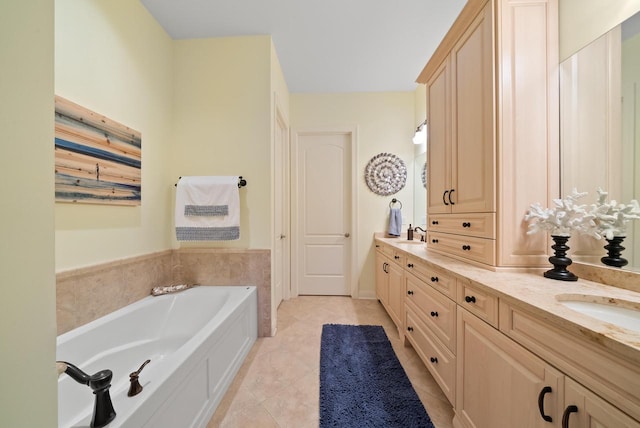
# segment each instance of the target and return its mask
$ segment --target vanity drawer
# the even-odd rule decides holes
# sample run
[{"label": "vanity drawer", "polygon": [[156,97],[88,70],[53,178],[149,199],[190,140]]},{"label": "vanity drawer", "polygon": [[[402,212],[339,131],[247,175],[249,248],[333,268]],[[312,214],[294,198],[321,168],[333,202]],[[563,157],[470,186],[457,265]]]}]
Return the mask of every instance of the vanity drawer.
[{"label": "vanity drawer", "polygon": [[413,311],[410,307],[407,307],[406,314],[406,336],[425,365],[439,385],[450,403],[455,407],[456,361],[455,357],[435,336]]},{"label": "vanity drawer", "polygon": [[448,274],[444,271],[433,267],[427,263],[415,257],[407,256],[407,263],[406,271],[410,272],[425,283],[452,299],[456,299],[456,283],[455,278]]},{"label": "vanity drawer", "polygon": [[455,340],[456,326],[456,303],[432,288],[432,287],[408,272],[405,276],[406,292],[405,303],[431,330],[451,352],[455,354],[456,338]]},{"label": "vanity drawer", "polygon": [[457,302],[459,305],[494,327],[498,329],[498,323],[499,301],[498,297],[490,294],[472,285],[470,281],[457,279]]},{"label": "vanity drawer", "polygon": [[397,249],[390,245],[381,244],[380,251],[381,249],[382,253],[389,257],[390,260],[396,263],[404,268],[406,260],[406,256],[405,253]]},{"label": "vanity drawer", "polygon": [[486,238],[495,239],[495,213],[473,213],[469,214],[434,214],[428,216],[428,220],[427,227],[429,231],[436,232],[454,233],[462,235]]},{"label": "vanity drawer", "polygon": [[495,265],[495,240],[491,239],[473,237],[443,233],[428,232],[427,244],[428,248],[433,250],[490,265]]}]

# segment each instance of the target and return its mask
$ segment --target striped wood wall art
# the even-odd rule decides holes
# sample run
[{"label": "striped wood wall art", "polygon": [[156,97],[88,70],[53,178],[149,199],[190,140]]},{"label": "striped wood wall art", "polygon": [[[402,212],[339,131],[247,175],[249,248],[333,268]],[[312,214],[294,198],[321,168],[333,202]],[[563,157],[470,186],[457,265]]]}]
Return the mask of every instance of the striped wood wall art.
[{"label": "striped wood wall art", "polygon": [[56,95],[55,100],[55,196],[57,202],[69,202],[134,206],[141,204],[141,133]]}]

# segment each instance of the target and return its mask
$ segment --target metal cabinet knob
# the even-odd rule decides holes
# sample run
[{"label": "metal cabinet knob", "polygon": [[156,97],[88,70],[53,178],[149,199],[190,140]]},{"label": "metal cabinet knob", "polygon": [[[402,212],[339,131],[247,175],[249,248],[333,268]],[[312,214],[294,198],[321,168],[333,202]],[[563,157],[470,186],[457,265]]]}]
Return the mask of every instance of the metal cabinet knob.
[{"label": "metal cabinet knob", "polygon": [[349,234],[348,232],[344,234],[345,239],[346,238],[349,238],[350,236],[350,232]]}]

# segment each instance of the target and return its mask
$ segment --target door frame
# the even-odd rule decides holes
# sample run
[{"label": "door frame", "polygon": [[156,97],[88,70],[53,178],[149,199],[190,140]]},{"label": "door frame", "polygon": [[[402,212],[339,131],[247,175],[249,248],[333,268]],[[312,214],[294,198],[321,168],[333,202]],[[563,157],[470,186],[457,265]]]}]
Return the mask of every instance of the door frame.
[{"label": "door frame", "polygon": [[[284,140],[282,150],[282,178],[284,191],[282,197],[282,207],[277,207],[273,197],[273,218],[274,230],[272,234],[272,247],[275,253],[278,237],[275,236],[275,232],[276,216],[281,215],[282,219],[284,238],[282,244],[283,271],[282,286],[282,300],[288,300],[291,296],[291,231],[290,224],[291,198],[290,191],[291,187],[290,178],[290,130],[289,121],[283,109],[278,97],[277,93],[274,93],[274,145],[279,143],[275,138],[277,129],[281,123],[284,134]],[[272,284],[274,283],[275,277],[275,263],[272,267]],[[275,187],[275,177],[276,171],[274,171],[274,192],[279,191]],[[277,306],[273,304],[272,313],[277,311]],[[275,146],[273,151],[274,157],[272,164],[275,166]],[[272,294],[272,301],[276,300],[274,294]]]},{"label": "door frame", "polygon": [[291,154],[290,159],[291,171],[290,175],[291,195],[290,205],[291,209],[291,278],[296,279],[291,284],[291,297],[297,297],[299,293],[299,287],[297,281],[299,271],[300,255],[298,229],[300,214],[298,210],[298,197],[299,193],[298,184],[298,166],[297,162],[299,149],[299,136],[318,135],[345,135],[349,137],[351,160],[349,181],[347,185],[351,188],[350,220],[351,224],[350,238],[348,242],[350,257],[348,279],[351,298],[358,298],[357,264],[358,256],[358,233],[357,210],[358,204],[357,159],[357,126],[327,126],[325,127],[295,127],[291,129]]}]

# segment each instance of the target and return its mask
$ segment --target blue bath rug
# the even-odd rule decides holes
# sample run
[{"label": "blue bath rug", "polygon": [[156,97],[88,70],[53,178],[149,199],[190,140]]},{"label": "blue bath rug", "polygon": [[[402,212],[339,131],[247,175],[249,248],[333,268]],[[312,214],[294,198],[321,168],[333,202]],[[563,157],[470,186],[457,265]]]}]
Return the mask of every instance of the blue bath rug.
[{"label": "blue bath rug", "polygon": [[379,326],[365,326],[325,324],[322,331],[320,362],[320,428],[339,427],[350,428],[355,427],[396,428],[435,428],[395,354],[383,328]]}]

